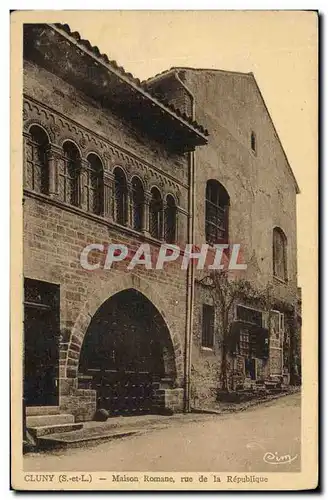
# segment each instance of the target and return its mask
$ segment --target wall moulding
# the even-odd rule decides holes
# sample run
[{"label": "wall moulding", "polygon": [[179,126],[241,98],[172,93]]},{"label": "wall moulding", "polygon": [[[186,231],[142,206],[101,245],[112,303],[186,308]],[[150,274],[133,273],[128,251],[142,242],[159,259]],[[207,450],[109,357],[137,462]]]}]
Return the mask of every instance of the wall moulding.
[{"label": "wall moulding", "polygon": [[82,125],[66,117],[59,112],[49,108],[29,96],[25,95],[23,105],[23,132],[26,134],[32,124],[37,124],[44,128],[48,134],[51,142],[61,146],[66,140],[70,140],[76,143],[80,150],[83,157],[87,155],[91,151],[96,153],[101,159],[104,165],[104,169],[112,172],[115,166],[124,166],[130,179],[139,172],[144,178],[144,183],[149,185],[153,182],[161,185],[162,195],[174,194],[177,200],[181,200],[181,192],[188,189],[188,185],[181,182],[171,175],[167,174],[163,175],[160,169],[139,158],[134,154],[117,145],[93,132],[92,133]]}]

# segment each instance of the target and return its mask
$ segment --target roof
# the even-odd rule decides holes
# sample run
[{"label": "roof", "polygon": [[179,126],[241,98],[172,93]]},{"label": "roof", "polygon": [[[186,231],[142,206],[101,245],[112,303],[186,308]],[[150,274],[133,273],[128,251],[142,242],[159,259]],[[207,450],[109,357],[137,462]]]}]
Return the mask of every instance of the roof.
[{"label": "roof", "polygon": [[299,194],[300,190],[298,183],[291,167],[286,153],[279,136],[272,118],[260,89],[253,72],[242,72],[218,69],[210,68],[206,69],[202,68],[182,67],[170,67],[172,68],[163,71],[153,76],[142,82],[142,86],[148,87],[167,77],[174,76],[177,71],[184,71],[203,72],[208,71],[234,75],[238,75],[243,77],[252,79],[272,125],[275,135],[278,141],[286,161],[287,167],[292,177],[295,187],[296,193]]},{"label": "roof", "polygon": [[159,99],[159,97],[152,94],[147,87],[147,85],[142,84],[140,80],[128,72],[114,60],[110,60],[106,54],[102,54],[97,46],[92,46],[89,40],[82,39],[80,33],[76,31],[72,32],[68,24],[55,23],[57,24],[48,25],[58,30],[65,32],[69,37],[74,39],[77,44],[92,53],[94,57],[101,61],[109,68],[130,84],[141,93],[146,96],[158,105],[165,108],[165,109],[169,114],[173,115],[181,121],[185,122],[188,126],[193,128],[198,132],[205,136],[208,136],[208,131],[189,116],[182,112],[167,101]]},{"label": "roof", "polygon": [[214,68],[198,68],[190,67],[174,66],[169,69],[164,70],[161,72],[141,82],[141,84],[147,88],[150,83],[154,82],[172,74],[173,75],[176,71],[180,71],[187,70],[199,72],[206,71],[226,73],[234,75],[240,75],[245,76],[254,74],[251,72],[248,73],[235,71],[225,70]]}]

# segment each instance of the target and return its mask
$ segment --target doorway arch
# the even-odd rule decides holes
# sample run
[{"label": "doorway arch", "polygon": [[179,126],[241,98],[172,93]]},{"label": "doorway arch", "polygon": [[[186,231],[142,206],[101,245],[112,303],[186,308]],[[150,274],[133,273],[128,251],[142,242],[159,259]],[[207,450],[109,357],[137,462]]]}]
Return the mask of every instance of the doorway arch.
[{"label": "doorway arch", "polygon": [[163,379],[172,384],[176,378],[175,353],[169,330],[161,314],[151,301],[141,292],[133,288],[128,288],[117,293],[105,300],[95,313],[92,318],[85,334],[80,354],[78,371],[80,383],[87,380],[90,387],[97,392],[97,407],[109,410],[112,414],[139,413],[153,411],[155,403],[155,388],[159,386]]}]

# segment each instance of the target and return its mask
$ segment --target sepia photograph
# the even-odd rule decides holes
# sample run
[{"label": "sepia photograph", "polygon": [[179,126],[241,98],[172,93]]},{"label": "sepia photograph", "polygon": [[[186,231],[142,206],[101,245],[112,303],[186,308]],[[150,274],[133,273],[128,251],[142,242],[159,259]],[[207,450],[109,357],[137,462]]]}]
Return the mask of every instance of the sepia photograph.
[{"label": "sepia photograph", "polygon": [[312,11],[16,11],[11,17],[12,45],[12,224],[16,244],[12,264],[12,366],[18,367],[12,380],[12,488],[24,490],[79,489],[135,490],[160,489],[304,489],[317,485],[317,177],[318,15]]}]

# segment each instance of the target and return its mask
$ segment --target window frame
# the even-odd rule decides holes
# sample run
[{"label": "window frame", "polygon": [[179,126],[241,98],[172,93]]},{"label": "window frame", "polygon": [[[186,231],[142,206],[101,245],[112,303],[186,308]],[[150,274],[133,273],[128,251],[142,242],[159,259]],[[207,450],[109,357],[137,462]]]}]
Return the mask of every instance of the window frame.
[{"label": "window frame", "polygon": [[[206,183],[205,196],[205,238],[207,243],[211,245],[218,243],[227,243],[229,238],[229,215],[230,197],[224,186],[216,179],[208,179]],[[223,203],[220,202],[221,198],[223,199]],[[216,198],[215,202],[212,198]]]},{"label": "window frame", "polygon": [[[175,198],[172,194],[168,194],[165,199],[164,222],[164,239],[167,243],[174,244],[177,239],[177,206]],[[173,200],[169,204],[168,200]]]},{"label": "window frame", "polygon": [[[82,157],[79,149],[75,142],[67,138],[62,145],[64,166],[62,175],[63,179],[64,185],[63,201],[71,206],[80,207],[81,205],[80,181],[81,177]],[[66,155],[65,146],[67,144],[69,144],[73,152],[74,148],[77,154],[75,158],[71,158]],[[67,185],[69,185],[69,191],[67,191]]]},{"label": "window frame", "polygon": [[[210,350],[214,350],[215,334],[215,309],[214,305],[203,303],[202,306],[202,318],[201,341],[201,348]],[[207,315],[210,314],[210,316]]]},{"label": "window frame", "polygon": [[[49,173],[50,175],[49,166],[48,152],[50,145],[49,136],[45,129],[37,123],[33,123],[29,128],[27,136],[27,142],[26,147],[30,150],[31,158],[30,160],[28,152],[24,153],[26,164],[26,184],[32,191],[49,196]],[[39,134],[44,136],[44,143],[40,143],[34,140],[36,134],[33,134],[32,129],[37,129]],[[39,170],[40,184],[39,188],[36,186],[36,170]],[[29,171],[31,171],[32,181],[30,187],[28,184]],[[40,161],[41,155],[44,158]],[[36,155],[38,159],[34,159]]]},{"label": "window frame", "polygon": [[[132,177],[131,184],[131,213],[132,211],[131,227],[136,231],[140,232],[144,229],[145,205],[145,191],[144,186],[142,180],[136,175]],[[139,218],[139,222],[140,223],[136,224],[136,219]],[[137,187],[134,183],[138,183]]]},{"label": "window frame", "polygon": [[[163,198],[160,190],[154,185],[151,189],[151,197],[149,205],[149,233],[152,238],[159,240],[163,240],[164,219],[164,215],[163,213],[164,209]],[[157,213],[157,220],[158,221],[154,222],[154,217]],[[157,191],[158,197],[157,199],[153,196]],[[156,231],[152,231],[154,227],[156,227]],[[156,204],[159,206],[156,208]],[[155,206],[156,210],[153,210]]]},{"label": "window frame", "polygon": [[[86,203],[87,211],[96,215],[102,216],[104,212],[104,171],[103,164],[100,158],[97,154],[92,152],[88,154],[87,158],[87,168],[86,166],[87,175],[86,184],[85,188],[87,192],[87,198]],[[98,164],[95,169],[92,166],[90,160],[89,161],[90,156],[94,157]],[[94,179],[96,179],[97,186],[93,186]],[[91,204],[91,199],[92,197],[92,207]],[[92,193],[90,196],[90,192]]]},{"label": "window frame", "polygon": [[[288,251],[287,247],[288,243],[286,235],[282,228],[278,226],[273,228],[272,235],[272,267],[273,277],[279,281],[283,283],[288,283],[288,261],[287,263],[288,255]],[[279,262],[277,258],[277,241],[278,235],[280,239],[279,243],[282,248],[282,257],[283,261]],[[283,267],[283,276],[277,271],[280,266]]]},{"label": "window frame", "polygon": [[[128,191],[127,178],[124,170],[118,166],[113,169],[114,179],[114,183],[113,187],[114,191],[113,201],[114,199],[113,208],[113,218],[114,222],[123,226],[127,226],[128,222],[128,209],[127,205],[128,201]],[[118,174],[120,175],[120,179],[118,181]],[[119,199],[119,204],[117,203]]]}]

